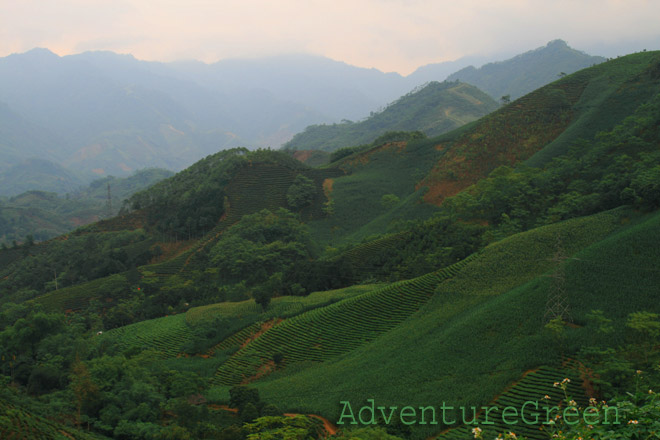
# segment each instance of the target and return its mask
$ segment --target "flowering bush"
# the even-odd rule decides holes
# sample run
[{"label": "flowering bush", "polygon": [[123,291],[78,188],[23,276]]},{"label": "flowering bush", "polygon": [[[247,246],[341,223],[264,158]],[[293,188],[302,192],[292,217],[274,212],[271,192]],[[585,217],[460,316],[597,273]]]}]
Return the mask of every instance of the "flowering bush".
[{"label": "flowering bush", "polygon": [[[624,396],[614,399],[609,402],[603,401],[598,402],[595,398],[590,398],[588,408],[580,408],[576,402],[566,392],[570,379],[566,378],[560,382],[555,382],[553,386],[561,388],[564,392],[564,401],[561,406],[566,409],[575,408],[575,412],[584,416],[570,420],[566,417],[557,416],[543,425],[543,429],[551,439],[564,440],[607,440],[611,439],[632,440],[643,440],[660,439],[660,394],[648,388],[642,389],[643,371],[637,370],[635,381],[636,387],[635,393],[628,393]],[[494,440],[527,440],[511,431],[497,436]],[[482,428],[477,427],[472,429],[472,433],[475,439],[485,440]]]}]

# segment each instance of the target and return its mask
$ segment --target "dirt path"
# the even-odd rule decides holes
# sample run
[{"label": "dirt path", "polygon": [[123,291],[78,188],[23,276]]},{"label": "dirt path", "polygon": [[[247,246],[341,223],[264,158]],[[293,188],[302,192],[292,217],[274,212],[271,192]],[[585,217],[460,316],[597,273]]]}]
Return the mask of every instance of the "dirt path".
[{"label": "dirt path", "polygon": [[289,417],[294,417],[299,415],[303,415],[320,420],[323,424],[324,428],[329,436],[333,436],[338,432],[338,428],[331,422],[327,419],[321,416],[314,414],[303,414],[289,413],[285,413],[284,416]]}]

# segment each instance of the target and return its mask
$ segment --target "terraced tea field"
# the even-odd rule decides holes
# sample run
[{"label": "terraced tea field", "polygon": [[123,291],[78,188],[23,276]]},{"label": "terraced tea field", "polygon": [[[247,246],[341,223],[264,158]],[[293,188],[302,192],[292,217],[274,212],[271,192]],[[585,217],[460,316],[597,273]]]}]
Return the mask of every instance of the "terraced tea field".
[{"label": "terraced tea field", "polygon": [[376,289],[381,285],[358,285],[329,291],[315,292],[303,297],[288,296],[273,298],[266,311],[252,299],[239,302],[226,302],[197,307],[193,308],[186,312],[186,321],[191,325],[197,325],[201,323],[211,321],[218,317],[237,319],[252,317],[256,319],[265,320],[277,317],[291,317],[310,309],[326,305]]},{"label": "terraced tea field", "polygon": [[[580,381],[574,371],[548,367],[543,367],[526,375],[512,387],[503,393],[487,406],[497,408],[488,412],[488,421],[493,424],[484,424],[485,419],[482,413],[477,418],[476,423],[452,429],[438,437],[438,440],[466,440],[474,437],[471,431],[476,425],[484,430],[484,438],[494,438],[500,433],[514,432],[518,436],[523,435],[528,438],[541,440],[548,438],[548,434],[540,429],[543,422],[547,419],[547,415],[550,408],[560,405],[565,399],[564,392],[561,388],[553,386],[568,377],[569,381],[566,392],[569,397],[577,402],[580,407],[587,407],[588,401],[585,392],[579,385]],[[515,407],[518,415],[516,424],[507,423],[503,421],[502,410],[507,407]],[[520,416],[526,403],[524,412],[527,422],[534,422],[538,413],[538,423],[527,423],[522,421]],[[510,416],[514,411],[507,410],[506,422],[512,422],[515,418]],[[558,412],[551,412],[552,417]]]},{"label": "terraced tea field", "polygon": [[106,438],[91,433],[80,431],[41,417],[32,414],[22,409],[0,399],[0,437],[4,440],[69,440],[73,439],[80,440],[98,440]]},{"label": "terraced tea field", "polygon": [[356,348],[373,340],[383,333],[395,327],[419,309],[430,297],[440,282],[453,276],[474,257],[471,257],[445,269],[410,280],[400,282],[323,307],[306,312],[275,325],[258,338],[243,347],[218,369],[213,384],[232,385],[247,382],[268,373],[275,368],[273,358],[281,356],[284,364],[307,361],[321,362]]},{"label": "terraced tea field", "polygon": [[186,322],[186,318],[185,314],[180,314],[140,322],[111,330],[97,337],[101,343],[108,341],[114,342],[118,344],[120,348],[125,349],[155,350],[161,354],[163,358],[174,357],[183,351],[183,345],[193,337],[193,330]]},{"label": "terraced tea field", "polygon": [[90,282],[56,290],[35,299],[34,302],[44,305],[47,309],[63,311],[76,311],[85,308],[91,300],[95,299],[108,301],[113,297],[117,297],[124,296],[129,294],[129,284],[125,277],[119,273],[108,277],[98,279]]}]

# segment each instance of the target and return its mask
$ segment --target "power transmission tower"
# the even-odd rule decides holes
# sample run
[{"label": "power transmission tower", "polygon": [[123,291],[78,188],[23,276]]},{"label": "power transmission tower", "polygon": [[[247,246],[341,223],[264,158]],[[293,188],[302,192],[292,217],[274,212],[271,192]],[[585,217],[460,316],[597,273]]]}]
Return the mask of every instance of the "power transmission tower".
[{"label": "power transmission tower", "polygon": [[544,315],[544,324],[556,319],[560,319],[565,322],[573,322],[570,312],[569,304],[565,286],[566,280],[564,263],[569,257],[566,256],[562,243],[561,237],[558,233],[557,238],[555,255],[549,260],[555,263],[555,269],[551,274],[547,275],[552,281],[552,285],[549,290]]}]

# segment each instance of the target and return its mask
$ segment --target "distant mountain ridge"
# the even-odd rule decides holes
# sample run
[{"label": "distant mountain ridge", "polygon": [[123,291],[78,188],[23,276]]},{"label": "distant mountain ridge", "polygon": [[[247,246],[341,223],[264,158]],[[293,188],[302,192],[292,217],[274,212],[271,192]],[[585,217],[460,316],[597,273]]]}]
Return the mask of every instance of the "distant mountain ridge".
[{"label": "distant mountain ridge", "polygon": [[[0,177],[0,220],[0,244],[10,244],[14,241],[22,243],[29,234],[34,240],[43,241],[68,232],[77,227],[117,214],[124,200],[132,194],[174,174],[170,171],[161,169],[147,169],[141,170],[126,178],[118,178],[111,176],[96,180],[84,187],[80,179],[69,171],[54,163],[37,159],[29,159],[23,168],[42,170],[41,175],[33,175],[24,182],[19,177],[16,185],[32,183],[35,189],[19,193],[17,185],[12,186],[7,174]],[[13,197],[4,198],[9,189],[13,190]],[[68,191],[66,195],[58,195],[53,190]],[[59,176],[59,180],[53,181],[54,176]],[[42,181],[34,181],[41,176]],[[49,168],[56,169],[49,173]],[[108,194],[111,200],[108,204]]]},{"label": "distant mountain ridge", "polygon": [[297,135],[283,147],[291,149],[305,149],[331,151],[344,147],[370,143],[384,133],[390,131],[420,131],[429,136],[436,136],[473,121],[497,109],[498,105],[490,96],[473,86],[458,82],[433,82],[398,99],[381,112],[374,113],[368,118],[359,122],[344,121],[340,124],[325,125],[312,125]]},{"label": "distant mountain ridge", "polygon": [[214,64],[195,62],[164,63],[140,61],[129,55],[121,55],[110,52],[91,52],[61,57],[44,48],[0,58],[0,144],[1,170],[32,157],[44,158],[71,169],[100,176],[112,174],[121,176],[146,167],[158,167],[179,170],[207,155],[230,147],[278,147],[310,125],[334,123],[343,119],[360,120],[422,84],[432,80],[442,81],[449,71],[480,59],[470,58],[425,66],[408,76],[357,67],[318,56],[291,55],[252,60],[224,60]]},{"label": "distant mountain ridge", "polygon": [[73,191],[84,185],[89,179],[89,177],[71,170],[51,161],[43,159],[30,158],[12,166],[4,171],[0,172],[0,196],[13,196],[24,192],[33,190],[54,192],[62,194]]},{"label": "distant mountain ridge", "polygon": [[564,40],[553,40],[543,47],[523,53],[505,61],[485,64],[479,68],[472,66],[466,67],[448,76],[447,80],[459,80],[473,85],[490,94],[493,98],[497,99],[508,94],[511,99],[516,99],[557,79],[560,75],[573,73],[582,69],[605,61],[604,57],[587,55],[586,53],[570,48]]}]

